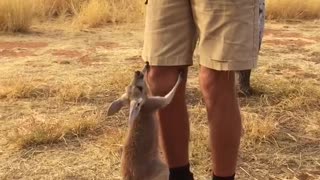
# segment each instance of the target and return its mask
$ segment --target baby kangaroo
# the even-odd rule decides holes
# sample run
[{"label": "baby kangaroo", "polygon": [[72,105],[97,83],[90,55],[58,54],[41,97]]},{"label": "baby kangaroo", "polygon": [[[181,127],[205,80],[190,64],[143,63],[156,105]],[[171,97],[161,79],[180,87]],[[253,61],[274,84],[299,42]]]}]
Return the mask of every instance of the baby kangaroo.
[{"label": "baby kangaroo", "polygon": [[147,84],[145,79],[145,75],[149,68],[148,63],[142,72],[136,71],[133,79],[129,86],[127,86],[126,91],[120,98],[111,103],[106,114],[110,116],[116,113],[125,105],[129,105],[129,131],[124,144],[121,162],[121,171],[123,180],[169,180],[169,169],[161,160],[159,154],[158,133],[158,129],[156,123],[155,113],[158,109],[163,108],[169,104],[170,104],[181,81],[181,74],[172,90],[164,97],[156,96],[150,96]]}]

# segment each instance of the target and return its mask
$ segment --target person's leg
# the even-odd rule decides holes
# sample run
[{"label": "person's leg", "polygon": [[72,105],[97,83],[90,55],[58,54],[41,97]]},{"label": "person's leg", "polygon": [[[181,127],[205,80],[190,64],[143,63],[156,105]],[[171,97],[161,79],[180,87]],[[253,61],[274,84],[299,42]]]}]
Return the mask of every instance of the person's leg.
[{"label": "person's leg", "polygon": [[212,156],[212,160],[213,180],[234,179],[239,148],[241,129],[241,121],[239,105],[238,106],[235,84],[235,71],[250,69],[256,67],[258,52],[258,1],[254,0],[243,1],[225,0],[205,0],[201,1],[192,0],[193,7],[193,11],[195,15],[195,21],[199,29],[200,35],[199,49],[200,57],[200,86],[206,106],[209,125]]},{"label": "person's leg", "polygon": [[241,133],[241,123],[240,112],[236,96],[235,85],[234,86],[235,79],[234,72],[228,71],[217,71],[202,66],[200,70],[200,86],[208,114],[208,119],[209,123],[211,144],[212,149],[213,171],[214,175],[224,177],[234,176],[235,170],[236,165]]},{"label": "person's leg", "polygon": [[[167,0],[154,0],[148,1],[146,13],[146,21],[144,37],[143,60],[149,62],[151,68],[148,74],[148,84],[153,95],[164,95],[169,92],[174,85],[178,77],[180,71],[187,71],[187,66],[192,65],[192,60],[196,37],[196,30],[194,24],[190,2],[189,0],[181,0],[177,1]],[[192,180],[193,176],[189,169],[188,147],[189,137],[189,124],[187,110],[185,102],[185,81],[177,92],[171,104],[157,113],[158,120],[160,125],[161,144],[164,151],[165,158],[170,169],[170,180]]]},{"label": "person's leg", "polygon": [[[238,76],[239,90],[238,94],[241,96],[251,96],[253,92],[252,88],[250,84],[251,73],[251,69],[247,70],[238,71]],[[259,0],[259,50],[260,50],[262,42],[263,35],[265,22],[265,0]]]},{"label": "person's leg", "polygon": [[148,83],[151,91],[153,95],[163,96],[171,90],[175,83],[177,79],[180,72],[184,71],[185,76],[184,81],[177,91],[172,103],[165,108],[159,111],[157,114],[160,126],[161,138],[161,144],[168,164],[170,168],[170,180],[193,180],[192,175],[189,169],[189,159],[188,157],[189,153],[188,149],[189,137],[190,130],[189,129],[189,123],[186,103],[185,98],[186,81],[187,67],[185,66],[177,67],[179,66],[171,67],[155,66],[151,66],[150,72],[148,74]]},{"label": "person's leg", "polygon": [[239,96],[248,96],[252,95],[253,91],[250,84],[251,70],[243,70],[238,72],[237,71],[238,75],[239,91],[239,93],[238,91]]},{"label": "person's leg", "polygon": [[[186,104],[185,99],[185,92],[186,80],[181,85],[177,91],[175,96],[171,103],[166,108],[159,110],[158,117],[160,125],[161,138],[162,142],[161,142],[165,155],[167,162],[170,167],[178,167],[183,166],[188,164],[188,152],[189,130],[189,124]],[[171,90],[175,83],[181,70],[186,71],[186,67],[167,67],[151,66],[150,72],[148,74],[148,82],[152,95],[164,96]]]}]

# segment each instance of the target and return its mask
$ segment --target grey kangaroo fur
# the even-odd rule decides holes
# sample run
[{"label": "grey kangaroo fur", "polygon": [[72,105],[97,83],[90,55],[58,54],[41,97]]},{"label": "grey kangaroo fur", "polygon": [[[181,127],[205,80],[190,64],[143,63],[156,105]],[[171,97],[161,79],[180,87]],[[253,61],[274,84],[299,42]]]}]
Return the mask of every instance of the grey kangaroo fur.
[{"label": "grey kangaroo fur", "polygon": [[123,147],[123,151],[121,159],[121,172],[123,180],[169,180],[169,169],[166,164],[162,162],[159,153],[158,129],[155,114],[156,111],[170,104],[182,79],[181,74],[172,90],[164,97],[158,96],[151,96],[149,93],[149,89],[145,78],[149,68],[148,63],[142,72],[137,70],[134,74],[134,77],[131,83],[127,86],[124,94],[119,98],[111,103],[106,114],[110,116],[116,113],[124,106],[130,106],[129,115],[129,130]]}]

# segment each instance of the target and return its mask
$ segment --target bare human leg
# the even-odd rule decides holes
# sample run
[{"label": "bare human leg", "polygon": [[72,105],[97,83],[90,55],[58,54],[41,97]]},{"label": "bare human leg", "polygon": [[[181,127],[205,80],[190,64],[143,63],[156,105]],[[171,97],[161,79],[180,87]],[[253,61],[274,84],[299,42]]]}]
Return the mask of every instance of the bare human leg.
[{"label": "bare human leg", "polygon": [[193,176],[189,170],[189,149],[188,151],[190,133],[189,122],[186,103],[185,100],[186,80],[187,72],[187,66],[172,66],[168,67],[160,66],[151,66],[150,71],[148,74],[148,82],[151,91],[153,95],[158,95],[162,96],[166,94],[171,90],[175,83],[181,71],[184,71],[185,78],[181,85],[177,90],[176,94],[171,103],[165,108],[159,111],[157,114],[160,126],[161,142],[162,148],[163,148],[167,163],[170,169],[170,180],[192,180]]},{"label": "bare human leg", "polygon": [[213,172],[215,176],[226,177],[234,176],[236,168],[237,158],[241,134],[241,122],[240,111],[237,99],[235,87],[235,77],[234,72],[228,71],[217,71],[205,67],[201,67],[200,72],[200,86],[207,110],[210,133],[210,138],[212,150]]}]

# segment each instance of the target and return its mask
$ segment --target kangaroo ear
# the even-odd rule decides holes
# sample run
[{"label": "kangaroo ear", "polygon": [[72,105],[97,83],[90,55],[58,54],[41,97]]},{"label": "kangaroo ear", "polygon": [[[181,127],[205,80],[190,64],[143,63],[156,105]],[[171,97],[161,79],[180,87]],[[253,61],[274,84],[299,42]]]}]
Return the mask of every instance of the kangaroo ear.
[{"label": "kangaroo ear", "polygon": [[107,112],[107,116],[111,116],[118,112],[125,104],[126,106],[127,100],[128,102],[127,95],[128,94],[123,94],[120,98],[112,102],[108,108]]},{"label": "kangaroo ear", "polygon": [[168,105],[169,102],[168,101],[165,97],[155,96],[151,96],[153,97],[148,97],[148,98],[144,104],[144,106],[147,110],[152,111],[162,108],[163,108]]},{"label": "kangaroo ear", "polygon": [[149,61],[148,63],[147,61],[142,71],[143,74],[149,73],[148,72],[150,69]]},{"label": "kangaroo ear", "polygon": [[176,83],[172,89],[165,97],[157,96],[153,96],[148,98],[145,103],[145,107],[151,110],[155,110],[161,108],[163,108],[170,104],[175,95],[176,92],[182,80],[182,78],[183,74],[180,74]]}]

